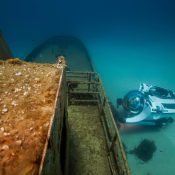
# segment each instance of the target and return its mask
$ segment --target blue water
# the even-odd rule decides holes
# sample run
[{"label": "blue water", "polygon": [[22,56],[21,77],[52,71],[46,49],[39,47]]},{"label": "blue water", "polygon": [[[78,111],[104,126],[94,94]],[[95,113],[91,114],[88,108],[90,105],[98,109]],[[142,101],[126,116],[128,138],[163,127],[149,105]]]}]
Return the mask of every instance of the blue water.
[{"label": "blue water", "polygon": [[[175,0],[122,0],[124,1],[114,0],[102,1],[96,0],[82,1],[78,0],[72,1],[67,0],[63,1],[59,0],[52,0],[48,1],[44,0],[35,0],[26,1],[18,0],[14,1],[6,0],[2,0],[0,7],[0,29],[3,33],[12,50],[14,57],[24,58],[39,44],[49,38],[56,35],[71,35],[80,38],[85,44],[91,57],[94,68],[100,75],[102,80],[108,97],[115,104],[116,98],[121,97],[127,92],[132,89],[137,89],[140,83],[143,82],[175,90],[175,80],[174,76],[175,58]],[[161,129],[156,129],[151,127],[137,126],[131,126],[123,125],[121,129],[122,140],[126,144],[128,149],[131,149],[139,143],[142,139],[147,138],[154,140],[158,148],[153,157],[154,158],[145,164],[132,155],[127,155],[130,167],[133,175],[170,175],[175,174],[175,170],[174,166],[175,156],[174,149],[175,151],[175,125],[173,122],[171,125]]]}]

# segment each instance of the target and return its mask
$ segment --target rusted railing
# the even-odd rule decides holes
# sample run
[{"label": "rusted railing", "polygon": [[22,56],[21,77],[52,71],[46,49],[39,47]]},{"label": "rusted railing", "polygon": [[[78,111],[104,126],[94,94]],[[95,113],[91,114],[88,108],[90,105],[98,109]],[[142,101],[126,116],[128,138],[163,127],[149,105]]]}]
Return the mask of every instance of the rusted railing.
[{"label": "rusted railing", "polygon": [[94,104],[98,105],[99,109],[99,115],[101,122],[103,126],[107,144],[108,152],[108,158],[111,169],[112,174],[126,175],[130,175],[130,173],[126,157],[120,136],[119,132],[110,107],[101,81],[97,73],[93,72],[68,72],[70,71],[66,72],[66,78],[68,90],[68,104],[74,104],[78,103],[89,104]]}]

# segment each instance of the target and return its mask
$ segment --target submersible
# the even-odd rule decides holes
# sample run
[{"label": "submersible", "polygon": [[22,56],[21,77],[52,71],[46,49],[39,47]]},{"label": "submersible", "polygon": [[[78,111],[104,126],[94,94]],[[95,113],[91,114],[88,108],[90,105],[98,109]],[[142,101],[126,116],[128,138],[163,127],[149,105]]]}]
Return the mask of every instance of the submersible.
[{"label": "submersible", "polygon": [[128,123],[138,123],[136,124],[150,123],[162,126],[164,124],[166,124],[170,122],[173,122],[173,117],[172,119],[171,114],[175,114],[175,93],[171,90],[156,86],[148,85],[144,83],[141,83],[139,89],[130,91],[125,95],[123,99],[117,99],[117,102],[118,108],[121,104],[123,108],[120,110],[119,115],[119,119],[121,122]]}]

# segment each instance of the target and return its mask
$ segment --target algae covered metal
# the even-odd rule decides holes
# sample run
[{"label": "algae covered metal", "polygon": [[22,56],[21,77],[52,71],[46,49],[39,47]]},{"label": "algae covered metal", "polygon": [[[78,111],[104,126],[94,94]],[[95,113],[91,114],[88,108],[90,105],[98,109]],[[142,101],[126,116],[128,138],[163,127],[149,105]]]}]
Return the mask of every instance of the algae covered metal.
[{"label": "algae covered metal", "polygon": [[5,175],[16,174],[20,175],[31,174],[61,174],[65,172],[66,166],[65,156],[62,152],[66,153],[66,136],[65,132],[66,128],[66,102],[65,85],[64,60],[59,60],[58,64],[33,64],[18,60],[19,59],[13,59],[0,62],[0,158],[1,156],[0,165],[0,174]]},{"label": "algae covered metal", "polygon": [[70,158],[69,166],[73,173],[74,174],[89,174],[102,174],[129,175],[130,173],[127,162],[125,153],[123,148],[118,129],[114,120],[109,104],[102,85],[101,81],[97,73],[91,72],[66,72],[67,83],[68,91],[68,122],[70,129],[70,143],[69,160]]}]

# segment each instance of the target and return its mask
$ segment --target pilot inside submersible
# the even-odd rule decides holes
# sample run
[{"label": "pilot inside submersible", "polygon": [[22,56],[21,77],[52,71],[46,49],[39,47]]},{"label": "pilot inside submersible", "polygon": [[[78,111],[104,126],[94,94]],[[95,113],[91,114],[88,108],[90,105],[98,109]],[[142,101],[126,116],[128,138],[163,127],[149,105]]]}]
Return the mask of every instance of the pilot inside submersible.
[{"label": "pilot inside submersible", "polygon": [[[118,116],[119,121],[124,123],[143,124],[147,123],[152,124],[154,124],[158,126],[161,126],[174,121],[171,115],[175,114],[175,94],[173,91],[163,88],[155,86],[144,84],[146,83],[141,83],[139,89],[130,91],[125,95],[123,99],[117,99],[117,107],[118,105],[119,110],[119,118]],[[119,108],[121,106],[123,107]]]}]

